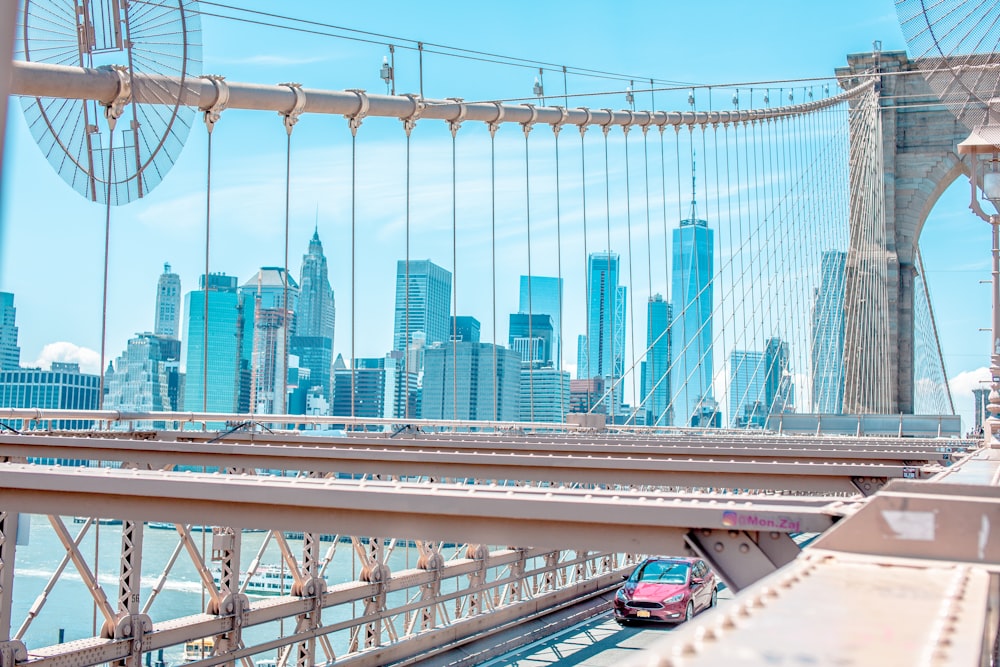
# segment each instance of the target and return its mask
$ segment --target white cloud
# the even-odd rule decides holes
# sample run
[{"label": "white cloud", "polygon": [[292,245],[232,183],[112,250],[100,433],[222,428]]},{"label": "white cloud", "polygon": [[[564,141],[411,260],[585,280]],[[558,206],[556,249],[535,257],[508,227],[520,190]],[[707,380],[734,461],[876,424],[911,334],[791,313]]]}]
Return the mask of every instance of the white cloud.
[{"label": "white cloud", "polygon": [[962,418],[963,430],[970,430],[975,424],[973,389],[986,388],[991,378],[988,367],[981,367],[974,370],[960,373],[949,380],[952,398],[956,411]]},{"label": "white cloud", "polygon": [[52,362],[58,362],[79,363],[81,372],[95,374],[100,373],[100,357],[99,353],[88,348],[78,346],[72,343],[63,341],[46,344],[43,348],[39,357],[31,365],[46,370],[50,369]]}]

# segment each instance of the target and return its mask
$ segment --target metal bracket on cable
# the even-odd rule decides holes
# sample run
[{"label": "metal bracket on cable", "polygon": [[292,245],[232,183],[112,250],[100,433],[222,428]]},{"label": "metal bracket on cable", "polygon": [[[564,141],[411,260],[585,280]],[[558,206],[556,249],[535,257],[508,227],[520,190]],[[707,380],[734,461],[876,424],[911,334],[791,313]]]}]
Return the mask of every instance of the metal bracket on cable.
[{"label": "metal bracket on cable", "polygon": [[459,129],[467,114],[467,106],[464,102],[463,98],[447,98],[448,100],[457,104],[459,108],[459,112],[455,119],[447,121],[453,138],[456,136]]},{"label": "metal bracket on cable", "polygon": [[353,114],[344,116],[349,121],[349,126],[352,136],[356,136],[358,129],[367,115],[370,109],[370,101],[364,89],[349,89],[348,92],[352,92],[359,97],[359,110]]},{"label": "metal bracket on cable", "polygon": [[128,70],[125,66],[117,65],[113,65],[109,68],[118,76],[118,92],[114,100],[105,106],[105,117],[109,125],[109,129],[113,132],[116,126],[116,122],[124,112],[124,107],[130,102],[132,93],[131,84],[131,79]]},{"label": "metal bracket on cable", "polygon": [[644,136],[646,135],[650,126],[655,123],[655,112],[651,111],[647,111],[647,119],[645,123],[640,123],[641,130]]},{"label": "metal bracket on cable", "polygon": [[602,128],[602,132],[607,135],[614,120],[614,111],[610,108],[601,109],[609,114],[609,118],[608,122],[604,124],[600,124]]},{"label": "metal bracket on cable", "polygon": [[623,113],[627,113],[629,116],[629,120],[622,126],[623,132],[626,136],[629,132],[634,121],[635,117],[635,113],[630,110],[622,110]]},{"label": "metal bracket on cable", "polygon": [[556,123],[551,126],[555,135],[558,135],[562,127],[567,121],[569,113],[567,109],[560,106],[554,107],[559,110],[561,116],[560,120]]},{"label": "metal bracket on cable", "polygon": [[204,112],[204,119],[208,132],[211,133],[214,128],[215,123],[221,118],[221,114],[227,107],[229,99],[230,93],[228,85],[224,82],[224,76],[218,75],[204,75],[199,78],[211,81],[216,91],[216,95],[215,99],[211,105],[200,109]]},{"label": "metal bracket on cable", "polygon": [[290,137],[293,127],[298,121],[299,117],[302,113],[306,104],[306,96],[299,83],[287,82],[278,85],[290,87],[295,96],[295,103],[290,111],[278,111],[279,115],[283,116],[285,128]]},{"label": "metal bracket on cable", "polygon": [[578,107],[578,111],[579,110],[585,113],[586,117],[584,121],[580,124],[579,129],[582,136],[588,129],[593,120],[592,112],[588,108],[582,107]]},{"label": "metal bracket on cable", "polygon": [[500,125],[504,118],[505,110],[502,104],[498,102],[494,102],[497,110],[497,116],[494,120],[487,123],[488,129],[492,137],[494,137]]},{"label": "metal bracket on cable", "polygon": [[407,117],[401,119],[404,125],[404,130],[408,138],[425,108],[425,103],[420,96],[412,94],[405,94],[405,97],[409,98],[413,106],[413,112]]},{"label": "metal bracket on cable", "polygon": [[538,114],[536,107],[532,104],[526,104],[525,106],[529,109],[531,116],[529,120],[525,122],[521,123],[525,137],[527,137],[534,125],[537,120]]}]

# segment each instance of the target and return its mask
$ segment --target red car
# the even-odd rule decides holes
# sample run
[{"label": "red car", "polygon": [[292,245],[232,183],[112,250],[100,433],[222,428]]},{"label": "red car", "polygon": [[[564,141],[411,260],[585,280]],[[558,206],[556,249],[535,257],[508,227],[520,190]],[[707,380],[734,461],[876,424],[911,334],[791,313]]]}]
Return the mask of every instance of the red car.
[{"label": "red car", "polygon": [[696,558],[675,558],[655,556],[647,558],[640,564],[617,592],[614,601],[614,613],[617,623],[624,625],[633,620],[680,623],[688,620],[701,610],[716,606],[719,581],[714,573],[703,560]]}]

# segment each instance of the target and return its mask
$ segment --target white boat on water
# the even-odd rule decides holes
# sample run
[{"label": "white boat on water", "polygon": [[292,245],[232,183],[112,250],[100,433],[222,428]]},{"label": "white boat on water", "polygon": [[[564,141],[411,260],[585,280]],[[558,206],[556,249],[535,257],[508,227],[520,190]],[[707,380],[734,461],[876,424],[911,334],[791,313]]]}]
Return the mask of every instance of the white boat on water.
[{"label": "white boat on water", "polygon": [[[278,565],[260,565],[252,573],[246,572],[240,574],[241,589],[249,577],[249,583],[246,584],[245,593],[249,595],[265,596],[276,595],[290,595],[294,581],[294,577],[288,569]],[[220,580],[220,573],[217,569],[212,573],[217,586]]]}]

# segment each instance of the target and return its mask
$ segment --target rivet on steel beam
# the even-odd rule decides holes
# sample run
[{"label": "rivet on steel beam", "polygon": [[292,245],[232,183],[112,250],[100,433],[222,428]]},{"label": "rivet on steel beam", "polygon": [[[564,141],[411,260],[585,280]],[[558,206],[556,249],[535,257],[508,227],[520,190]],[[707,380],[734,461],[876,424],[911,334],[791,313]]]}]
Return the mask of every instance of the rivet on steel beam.
[{"label": "rivet on steel beam", "polygon": [[745,543],[741,543],[739,547],[739,551],[744,554],[748,553],[750,550],[750,546]]},{"label": "rivet on steel beam", "polygon": [[713,545],[713,549],[716,553],[720,553],[725,550],[723,549],[725,548],[723,543],[721,542],[717,542]]}]

